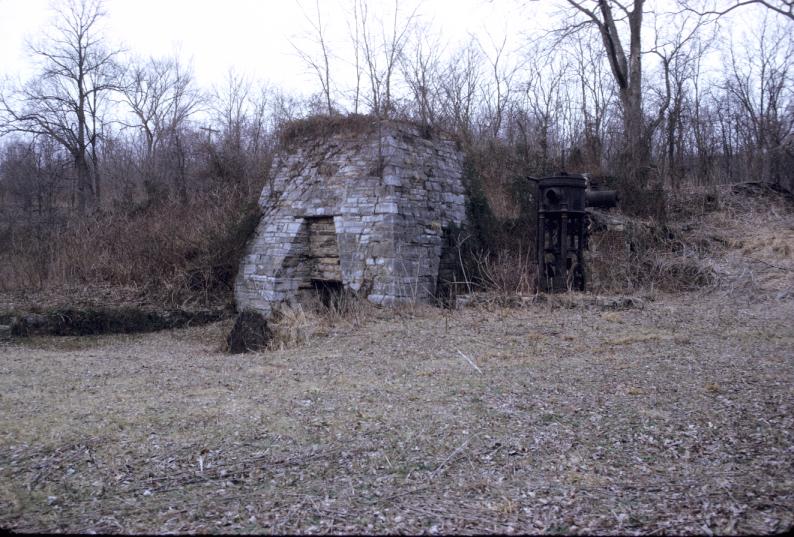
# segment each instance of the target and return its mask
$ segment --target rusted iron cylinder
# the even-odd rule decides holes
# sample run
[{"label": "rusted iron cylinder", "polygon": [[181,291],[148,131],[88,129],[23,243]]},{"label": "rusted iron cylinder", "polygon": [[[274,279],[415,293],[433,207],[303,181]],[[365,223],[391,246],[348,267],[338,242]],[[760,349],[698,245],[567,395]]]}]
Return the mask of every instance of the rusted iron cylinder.
[{"label": "rusted iron cylinder", "polygon": [[611,190],[587,190],[585,194],[586,206],[589,207],[593,207],[605,209],[616,207],[619,200],[619,195],[617,191]]}]

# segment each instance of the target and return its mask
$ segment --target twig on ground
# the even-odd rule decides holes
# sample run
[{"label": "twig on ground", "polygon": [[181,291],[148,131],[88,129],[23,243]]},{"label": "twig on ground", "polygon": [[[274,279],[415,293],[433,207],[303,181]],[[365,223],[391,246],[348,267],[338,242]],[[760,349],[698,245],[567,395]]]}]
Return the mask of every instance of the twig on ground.
[{"label": "twig on ground", "polygon": [[483,374],[482,370],[467,356],[459,350],[456,351],[474,368],[481,374]]},{"label": "twig on ground", "polygon": [[430,476],[430,480],[435,479],[442,469],[444,469],[448,462],[454,458],[457,454],[465,448],[470,441],[475,435],[466,440],[465,442],[458,447],[437,467]]},{"label": "twig on ground", "polygon": [[794,272],[794,269],[786,267],[783,267],[769,263],[765,261],[764,261],[750,256],[746,256],[751,260],[779,270],[790,272]]},{"label": "twig on ground", "polygon": [[423,485],[418,487],[417,487],[382,498],[382,501],[389,501],[402,496],[410,495],[428,488],[428,485]]}]

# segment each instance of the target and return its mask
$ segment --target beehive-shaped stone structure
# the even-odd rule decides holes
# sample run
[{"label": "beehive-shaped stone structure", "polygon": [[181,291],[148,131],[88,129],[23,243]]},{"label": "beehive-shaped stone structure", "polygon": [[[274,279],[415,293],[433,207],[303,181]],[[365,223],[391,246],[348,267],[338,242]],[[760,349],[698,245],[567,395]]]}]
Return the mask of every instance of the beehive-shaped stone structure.
[{"label": "beehive-shaped stone structure", "polygon": [[436,295],[440,267],[444,265],[449,232],[464,224],[465,214],[464,188],[461,180],[463,157],[453,141],[408,123],[359,118],[354,121],[339,120],[330,128],[304,128],[305,134],[296,134],[274,161],[271,172],[272,184],[265,188],[260,199],[263,215],[242,261],[234,288],[238,310],[255,309],[268,316],[277,304],[295,302],[312,290],[334,288],[350,290],[378,304],[412,301],[428,301]]}]

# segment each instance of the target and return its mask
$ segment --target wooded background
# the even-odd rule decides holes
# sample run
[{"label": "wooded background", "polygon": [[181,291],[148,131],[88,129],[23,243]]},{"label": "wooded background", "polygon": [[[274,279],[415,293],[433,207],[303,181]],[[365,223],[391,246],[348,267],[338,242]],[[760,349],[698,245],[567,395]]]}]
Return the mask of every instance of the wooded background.
[{"label": "wooded background", "polygon": [[[456,136],[467,156],[467,182],[491,220],[504,223],[526,220],[532,194],[525,175],[541,176],[562,170],[588,172],[621,189],[625,212],[664,222],[667,196],[695,187],[708,190],[729,182],[756,181],[794,190],[794,38],[794,3],[790,0],[747,0],[743,1],[559,0],[559,26],[523,36],[520,48],[509,47],[507,40],[474,38],[464,46],[452,50],[416,7],[350,0],[344,40],[330,39],[321,1],[303,6],[310,34],[293,46],[317,81],[313,92],[305,98],[232,72],[212,89],[198,86],[189,63],[177,56],[144,58],[123,50],[99,30],[105,11],[100,0],[76,0],[60,5],[43,37],[29,46],[38,73],[22,83],[3,82],[0,104],[0,288],[12,289],[95,283],[152,287],[174,299],[190,292],[228,292],[235,256],[257,217],[256,200],[268,180],[269,167],[284,124],[307,117],[358,114],[409,120]],[[532,16],[534,1],[522,3],[527,19]],[[489,244],[492,254],[516,244]],[[743,32],[725,29],[744,21]],[[531,241],[530,224],[521,230]]]}]

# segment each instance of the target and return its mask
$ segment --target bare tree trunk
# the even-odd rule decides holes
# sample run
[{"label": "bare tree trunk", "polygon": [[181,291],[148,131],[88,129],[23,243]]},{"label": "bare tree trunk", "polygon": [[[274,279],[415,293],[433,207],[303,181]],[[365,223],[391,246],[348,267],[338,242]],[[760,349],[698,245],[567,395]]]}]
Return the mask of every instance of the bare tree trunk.
[{"label": "bare tree trunk", "polygon": [[355,74],[355,83],[353,103],[353,113],[358,115],[359,109],[361,86],[362,70],[360,54],[361,52],[360,33],[360,23],[361,9],[360,0],[354,0],[353,5],[353,25],[352,29],[348,26],[353,47]]},{"label": "bare tree trunk", "polygon": [[76,205],[78,213],[82,215],[86,213],[89,194],[91,187],[90,171],[84,153],[77,153],[74,157],[74,168],[76,179],[76,190],[77,196]]},{"label": "bare tree trunk", "polygon": [[[632,0],[631,9],[622,3],[611,0],[597,0],[597,9],[588,9],[581,0],[568,0],[569,4],[588,17],[589,21],[598,28],[617,88],[623,115],[624,144],[622,163],[624,178],[624,194],[625,206],[640,213],[652,215],[662,219],[664,206],[663,191],[658,187],[654,193],[647,192],[650,157],[650,139],[643,116],[642,83],[642,59],[641,40],[644,0]],[[628,55],[622,43],[620,34],[613,11],[613,4],[622,11],[621,16],[628,23]]]}]

